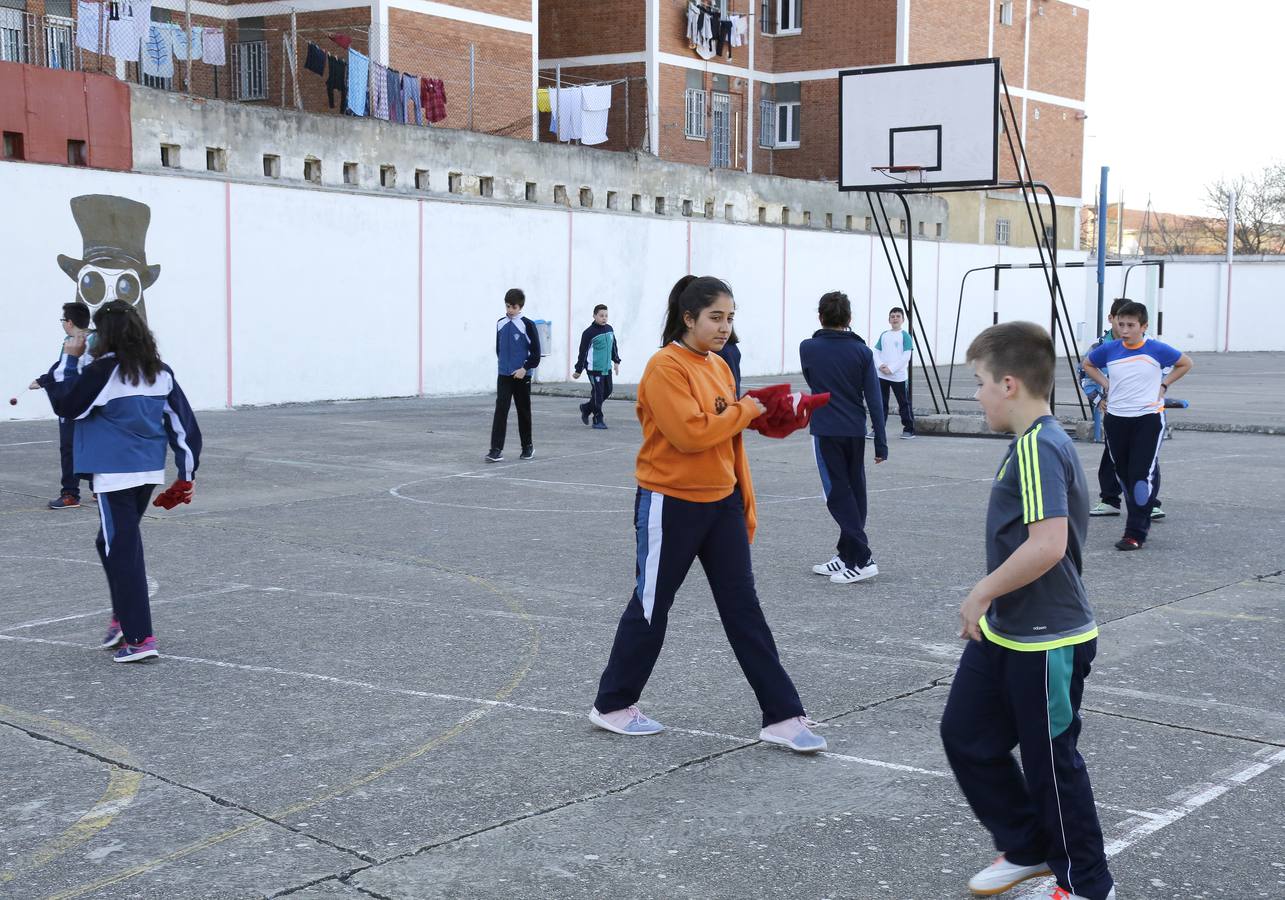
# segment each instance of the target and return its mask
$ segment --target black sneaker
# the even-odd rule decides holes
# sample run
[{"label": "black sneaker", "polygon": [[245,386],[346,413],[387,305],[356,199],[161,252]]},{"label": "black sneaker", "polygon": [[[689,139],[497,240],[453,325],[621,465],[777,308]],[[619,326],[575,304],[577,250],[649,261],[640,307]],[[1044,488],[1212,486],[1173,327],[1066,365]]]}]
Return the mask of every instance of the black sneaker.
[{"label": "black sneaker", "polygon": [[586,426],[590,424],[590,419],[591,409],[589,404],[580,404],[580,416],[582,423]]},{"label": "black sneaker", "polygon": [[523,448],[519,458],[528,461],[534,459],[534,446],[527,446]]},{"label": "black sneaker", "polygon": [[1132,537],[1125,536],[1114,545],[1117,550],[1126,551],[1133,551],[1142,549],[1143,543]]},{"label": "black sneaker", "polygon": [[607,430],[608,428],[607,424],[603,421],[593,422],[592,428],[599,430]]},{"label": "black sneaker", "polygon": [[68,493],[63,493],[57,498],[48,502],[48,508],[52,510],[63,509],[77,508],[81,505],[79,497]]},{"label": "black sneaker", "polygon": [[484,457],[486,462],[491,463],[502,461],[504,458],[500,450],[492,449]]}]

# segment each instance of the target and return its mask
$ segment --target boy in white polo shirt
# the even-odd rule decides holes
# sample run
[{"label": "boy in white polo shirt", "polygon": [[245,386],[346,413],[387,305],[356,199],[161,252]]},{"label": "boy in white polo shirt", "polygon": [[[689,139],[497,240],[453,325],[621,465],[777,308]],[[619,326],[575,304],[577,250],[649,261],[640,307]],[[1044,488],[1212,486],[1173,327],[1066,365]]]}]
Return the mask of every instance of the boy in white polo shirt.
[{"label": "boy in white polo shirt", "polygon": [[1124,535],[1115,545],[1117,549],[1128,551],[1140,549],[1148,538],[1151,514],[1159,489],[1158,457],[1165,430],[1164,399],[1168,387],[1187,374],[1192,365],[1191,359],[1184,353],[1166,344],[1146,337],[1148,313],[1144,304],[1129,301],[1119,308],[1114,321],[1114,329],[1121,339],[1106,343],[1089,353],[1082,362],[1085,374],[1100,386],[1106,398],[1105,436],[1117,477],[1121,485],[1128,516]]},{"label": "boy in white polo shirt", "polygon": [[883,332],[873,347],[880,384],[885,420],[890,416],[889,397],[890,390],[896,397],[903,431],[900,436],[904,440],[915,438],[913,414],[907,392],[908,373],[914,344],[909,334],[903,330],[905,316],[901,307],[894,307],[890,310],[888,319],[891,330]]}]

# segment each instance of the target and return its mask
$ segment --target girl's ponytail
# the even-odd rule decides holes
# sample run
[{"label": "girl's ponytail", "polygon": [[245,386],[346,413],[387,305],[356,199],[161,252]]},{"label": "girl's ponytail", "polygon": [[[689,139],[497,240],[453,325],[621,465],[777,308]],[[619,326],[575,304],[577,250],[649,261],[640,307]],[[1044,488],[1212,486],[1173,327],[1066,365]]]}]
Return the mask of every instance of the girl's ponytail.
[{"label": "girl's ponytail", "polygon": [[675,283],[669,295],[661,346],[666,346],[673,341],[680,340],[687,329],[684,314],[690,314],[694,318],[698,317],[701,310],[711,305],[719,295],[733,296],[730,287],[720,279],[710,276],[696,276],[688,274],[682,277]]}]

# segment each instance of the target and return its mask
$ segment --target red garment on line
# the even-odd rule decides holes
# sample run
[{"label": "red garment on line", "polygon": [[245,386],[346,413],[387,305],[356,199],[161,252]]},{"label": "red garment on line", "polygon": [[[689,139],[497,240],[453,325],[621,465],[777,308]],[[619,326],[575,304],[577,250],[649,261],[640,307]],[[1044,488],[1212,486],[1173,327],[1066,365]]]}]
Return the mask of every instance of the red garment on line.
[{"label": "red garment on line", "polygon": [[350,36],[339,33],[329,35],[329,38],[335,43],[345,49],[350,49],[352,43],[352,39]]},{"label": "red garment on line", "polygon": [[431,123],[436,123],[446,119],[446,95],[444,85],[441,79],[421,78],[421,100],[426,120]]}]

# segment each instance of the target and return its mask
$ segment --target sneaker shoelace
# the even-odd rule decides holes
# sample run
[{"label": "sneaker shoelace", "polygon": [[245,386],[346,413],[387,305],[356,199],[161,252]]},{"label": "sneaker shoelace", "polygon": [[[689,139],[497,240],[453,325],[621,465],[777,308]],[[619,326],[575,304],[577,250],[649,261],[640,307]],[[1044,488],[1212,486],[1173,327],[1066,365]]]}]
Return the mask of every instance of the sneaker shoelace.
[{"label": "sneaker shoelace", "polygon": [[632,705],[627,708],[630,715],[629,725],[641,724],[647,721],[645,716],[636,705]]}]

